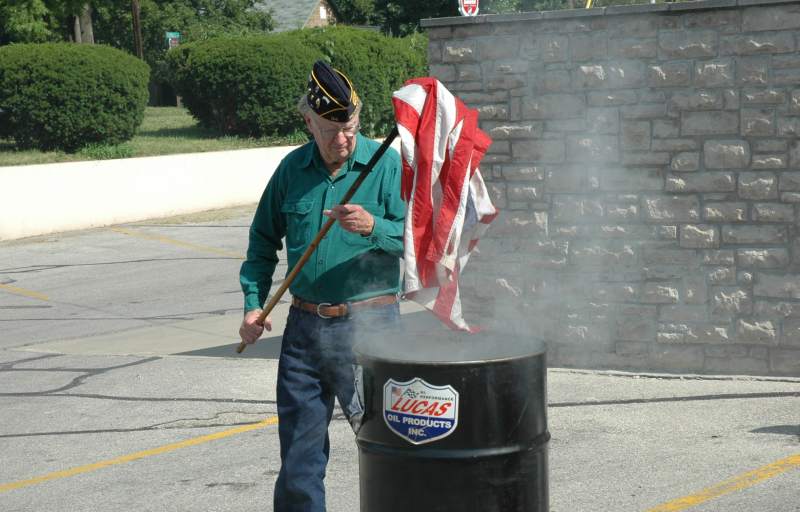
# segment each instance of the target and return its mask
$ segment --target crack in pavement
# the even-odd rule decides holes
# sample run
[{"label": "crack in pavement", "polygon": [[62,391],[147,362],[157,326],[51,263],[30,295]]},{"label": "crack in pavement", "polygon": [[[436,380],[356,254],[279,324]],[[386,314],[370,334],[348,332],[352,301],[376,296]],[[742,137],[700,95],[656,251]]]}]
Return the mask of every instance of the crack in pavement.
[{"label": "crack in pavement", "polygon": [[5,397],[9,396],[20,397],[49,396],[59,396],[58,393],[80,386],[88,379],[95,376],[101,375],[114,370],[138,365],[160,360],[162,357],[150,357],[114,366],[102,368],[64,368],[60,367],[44,368],[15,368],[16,365],[27,362],[56,357],[61,357],[61,353],[48,355],[7,362],[0,364],[0,373],[21,372],[55,372],[62,373],[67,372],[82,373],[67,384],[58,388],[42,391],[30,392],[0,393],[0,397]]},{"label": "crack in pavement", "polygon": [[57,269],[77,267],[87,267],[113,265],[144,263],[156,262],[206,260],[239,260],[239,258],[222,256],[214,257],[193,257],[171,258],[146,258],[140,259],[102,262],[86,263],[60,264],[46,264],[17,267],[13,267],[5,269],[0,269],[0,274],[17,274],[38,272]]},{"label": "crack in pavement", "polygon": [[754,399],[761,398],[776,398],[793,397],[800,398],[800,391],[796,392],[748,393],[705,395],[649,398],[610,400],[604,400],[581,402],[563,402],[549,403],[548,407],[558,408],[567,407],[592,406],[615,405],[625,405],[676,402],[722,400]]}]

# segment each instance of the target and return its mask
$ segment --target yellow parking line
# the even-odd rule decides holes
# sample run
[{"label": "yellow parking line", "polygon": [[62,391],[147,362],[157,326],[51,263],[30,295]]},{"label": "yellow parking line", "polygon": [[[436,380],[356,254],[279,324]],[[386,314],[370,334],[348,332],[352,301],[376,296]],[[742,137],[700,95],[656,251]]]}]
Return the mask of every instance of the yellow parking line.
[{"label": "yellow parking line", "polygon": [[242,259],[245,259],[241,254],[216,248],[186,242],[159,235],[155,235],[120,227],[112,227],[111,230],[118,233],[139,238],[156,241],[191,249],[201,252],[207,252],[220,255]]},{"label": "yellow parking line", "polygon": [[790,470],[800,468],[800,454],[796,454],[737,476],[688,496],[676,499],[647,510],[646,512],[673,512],[685,510],[724,495],[748,488],[768,479],[779,475]]},{"label": "yellow parking line", "polygon": [[37,292],[5,284],[0,284],[0,289],[11,293],[28,297],[45,301],[49,301],[50,300],[48,296]]},{"label": "yellow parking line", "polygon": [[194,446],[208,442],[259,429],[278,423],[278,417],[270,417],[260,422],[239,427],[163,446],[130,454],[107,460],[63,470],[24,480],[4,484],[0,484],[0,493],[31,486],[48,481],[72,476],[93,471],[107,467],[130,462],[152,456],[170,452],[183,448]]}]

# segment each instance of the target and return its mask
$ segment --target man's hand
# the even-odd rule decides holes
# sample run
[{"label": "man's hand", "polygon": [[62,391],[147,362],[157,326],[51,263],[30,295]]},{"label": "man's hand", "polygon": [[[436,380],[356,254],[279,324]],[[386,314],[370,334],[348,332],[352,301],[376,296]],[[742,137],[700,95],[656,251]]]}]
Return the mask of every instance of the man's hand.
[{"label": "man's hand", "polygon": [[323,214],[330,218],[336,219],[344,230],[354,233],[365,235],[371,234],[374,226],[374,217],[360,205],[352,204],[334,206],[331,210],[324,210]]},{"label": "man's hand", "polygon": [[262,309],[257,309],[246,312],[239,331],[239,333],[242,341],[247,344],[253,344],[259,339],[265,329],[268,331],[272,331],[272,323],[270,317],[266,317],[264,323],[259,323],[259,317],[262,312]]}]

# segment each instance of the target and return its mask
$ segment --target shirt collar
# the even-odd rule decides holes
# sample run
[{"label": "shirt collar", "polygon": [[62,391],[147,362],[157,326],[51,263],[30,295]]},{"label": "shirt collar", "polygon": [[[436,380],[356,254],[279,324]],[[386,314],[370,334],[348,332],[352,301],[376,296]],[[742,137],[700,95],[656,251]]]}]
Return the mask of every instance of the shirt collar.
[{"label": "shirt collar", "polygon": [[[354,153],[348,161],[361,166],[366,166],[372,155],[370,154],[366,139],[359,131],[356,135],[356,147]],[[302,168],[316,167],[320,166],[324,168],[324,164],[315,141],[312,139],[307,145],[307,150],[303,158],[300,163]],[[350,168],[351,164],[346,167]]]}]

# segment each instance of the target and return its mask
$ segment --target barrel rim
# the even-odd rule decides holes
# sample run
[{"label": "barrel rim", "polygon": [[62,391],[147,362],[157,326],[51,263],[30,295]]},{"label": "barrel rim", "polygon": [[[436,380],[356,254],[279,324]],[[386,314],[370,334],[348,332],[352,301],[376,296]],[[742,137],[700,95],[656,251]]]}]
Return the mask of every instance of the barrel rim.
[{"label": "barrel rim", "polygon": [[357,346],[354,350],[356,357],[365,357],[375,361],[379,361],[389,363],[413,365],[436,366],[449,365],[447,366],[464,365],[470,365],[490,363],[497,363],[508,362],[523,359],[527,359],[539,356],[546,360],[546,350],[528,354],[489,359],[480,359],[460,361],[429,361],[411,360],[395,358],[391,359],[386,357],[367,354],[361,352],[357,352]]}]

